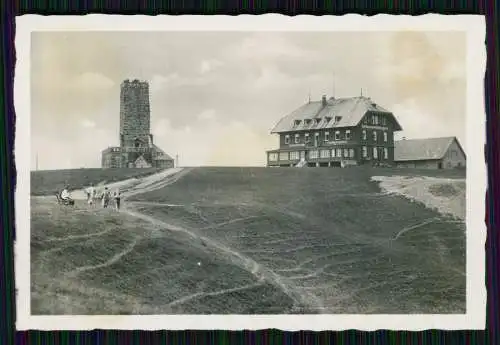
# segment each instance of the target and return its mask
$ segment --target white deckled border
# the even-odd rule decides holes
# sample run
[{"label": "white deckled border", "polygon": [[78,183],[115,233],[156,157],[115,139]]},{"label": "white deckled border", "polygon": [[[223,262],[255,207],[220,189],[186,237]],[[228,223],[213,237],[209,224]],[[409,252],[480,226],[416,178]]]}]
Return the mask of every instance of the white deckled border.
[{"label": "white deckled border", "polygon": [[[339,17],[325,16],[320,17],[308,16],[290,17],[272,14],[259,16],[155,16],[157,17],[94,15],[83,16],[43,16],[29,15],[18,17],[16,21],[16,41],[17,59],[14,92],[17,120],[15,144],[15,154],[17,170],[17,185],[15,199],[16,228],[15,259],[17,297],[17,329],[65,330],[116,329],[141,329],[145,330],[166,329],[176,330],[193,329],[203,329],[250,330],[276,328],[284,330],[333,330],[356,329],[362,330],[393,329],[412,330],[435,329],[484,329],[486,317],[485,258],[484,244],[486,237],[486,227],[484,223],[487,173],[484,160],[485,120],[483,79],[486,64],[485,23],[483,17],[466,15],[448,16],[431,14],[417,17],[381,15],[370,17],[347,15]],[[242,315],[108,316],[30,316],[30,67],[31,31],[68,31],[72,30],[115,31],[344,31],[397,31],[402,30],[425,31],[467,31],[467,247],[467,313],[463,315],[257,315]]]}]

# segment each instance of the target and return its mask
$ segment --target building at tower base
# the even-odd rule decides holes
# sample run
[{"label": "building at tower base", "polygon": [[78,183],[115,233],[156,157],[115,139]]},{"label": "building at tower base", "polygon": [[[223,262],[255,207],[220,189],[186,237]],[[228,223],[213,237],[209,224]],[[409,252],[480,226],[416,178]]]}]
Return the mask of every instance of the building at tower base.
[{"label": "building at tower base", "polygon": [[170,168],[174,166],[174,160],[160,148],[153,143],[153,136],[150,132],[150,116],[149,93],[149,86],[147,82],[143,82],[136,79],[132,81],[126,80],[121,84],[120,101],[120,146],[108,147],[102,151],[102,159],[101,164],[103,168]]}]

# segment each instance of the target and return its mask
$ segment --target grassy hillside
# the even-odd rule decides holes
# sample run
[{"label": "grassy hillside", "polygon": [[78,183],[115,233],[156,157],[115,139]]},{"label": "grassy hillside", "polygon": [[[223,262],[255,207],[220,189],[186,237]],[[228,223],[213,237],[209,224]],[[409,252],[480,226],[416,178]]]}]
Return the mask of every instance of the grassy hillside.
[{"label": "grassy hillside", "polygon": [[148,169],[131,168],[123,169],[78,169],[56,170],[31,171],[31,195],[50,195],[61,190],[67,183],[71,190],[78,189],[89,185],[90,183],[97,184],[101,182],[114,182],[124,180],[129,178],[145,176],[156,172],[159,170],[154,168]]},{"label": "grassy hillside", "polygon": [[33,313],[71,312],[76,313],[264,313],[456,313],[465,312],[465,225],[401,196],[384,194],[370,176],[392,175],[392,171],[379,169],[278,169],[253,168],[201,168],[193,170],[175,183],[151,192],[135,195],[127,202],[130,214],[87,209],[82,205],[75,211],[57,208],[41,200],[33,200],[32,232]]}]

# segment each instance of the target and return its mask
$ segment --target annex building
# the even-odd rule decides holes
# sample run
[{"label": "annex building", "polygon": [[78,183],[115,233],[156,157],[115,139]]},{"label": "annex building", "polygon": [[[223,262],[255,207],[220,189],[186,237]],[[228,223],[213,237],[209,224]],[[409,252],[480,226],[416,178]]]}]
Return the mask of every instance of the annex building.
[{"label": "annex building", "polygon": [[120,145],[106,148],[102,152],[102,168],[170,168],[174,166],[174,160],[160,148],[154,144],[153,136],[150,132],[150,116],[149,83],[137,80],[126,80],[121,84],[120,99],[120,118],[119,137]]},{"label": "annex building", "polygon": [[279,135],[279,149],[267,151],[267,165],[271,167],[282,166],[296,166],[329,167],[367,164],[376,165],[394,165],[394,132],[403,130],[401,126],[391,112],[377,104],[368,97],[335,98],[323,96],[321,101],[310,101],[284,117],[276,124],[271,133]]},{"label": "annex building", "polygon": [[442,137],[440,138],[428,138],[424,139],[400,140],[395,142],[395,156],[394,160],[397,167],[406,168],[439,169],[466,168],[466,156],[464,151],[456,137]]}]

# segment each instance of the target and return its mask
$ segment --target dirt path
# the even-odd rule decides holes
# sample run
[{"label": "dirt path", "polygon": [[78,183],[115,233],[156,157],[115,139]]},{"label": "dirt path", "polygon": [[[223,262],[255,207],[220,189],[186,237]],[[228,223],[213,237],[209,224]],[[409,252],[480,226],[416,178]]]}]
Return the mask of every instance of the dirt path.
[{"label": "dirt path", "polygon": [[[153,191],[165,187],[174,183],[188,174],[193,168],[185,168],[174,172],[151,175],[147,181],[132,185],[130,189],[124,192],[124,203],[123,212],[131,216],[144,220],[165,231],[179,231],[188,234],[199,243],[214,249],[219,253],[226,255],[228,260],[254,275],[258,281],[257,285],[265,281],[269,282],[280,289],[295,302],[298,307],[304,307],[324,312],[326,310],[323,302],[315,295],[296,286],[288,279],[283,277],[249,257],[229,247],[224,244],[195,232],[163,221],[142,213],[139,211],[137,206],[174,206],[181,207],[185,205],[173,205],[162,203],[146,202],[138,201],[136,202],[126,200],[133,196]],[[215,227],[252,218],[251,216],[243,219],[236,219],[220,224],[212,225]],[[225,292],[224,291],[208,293],[205,295],[216,295]],[[228,289],[226,292],[237,291],[242,288]],[[185,296],[186,301],[196,296]]]}]

